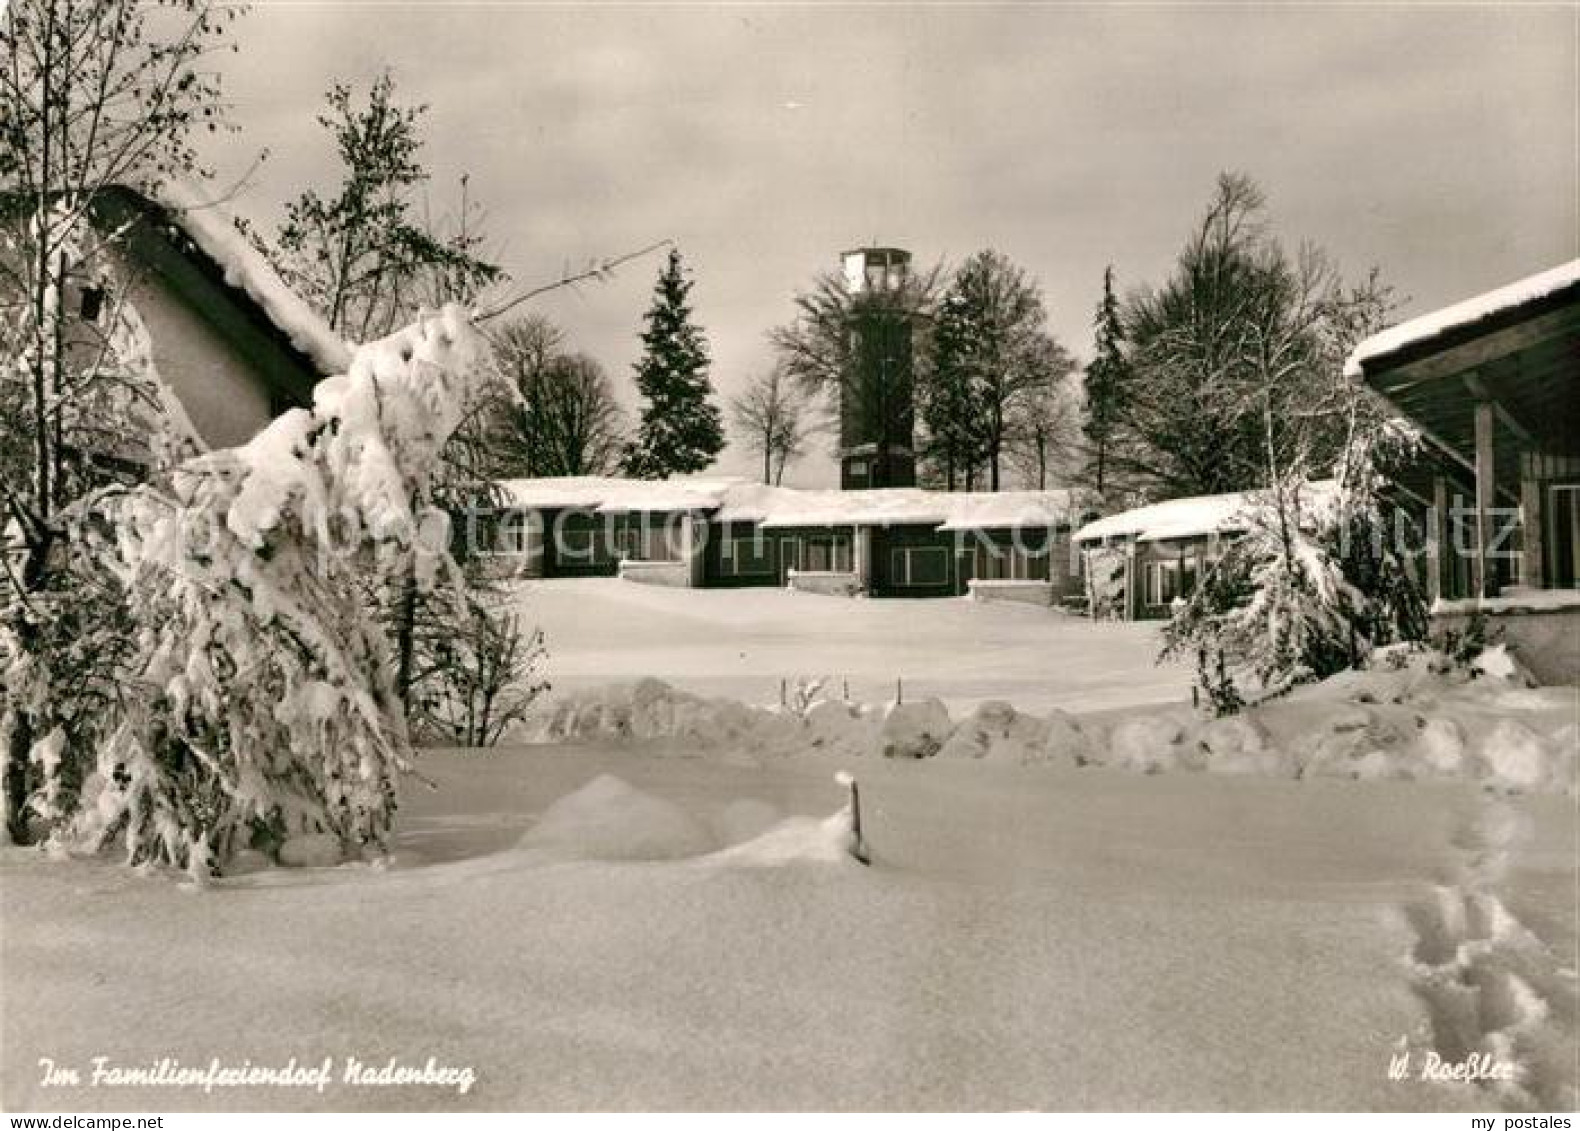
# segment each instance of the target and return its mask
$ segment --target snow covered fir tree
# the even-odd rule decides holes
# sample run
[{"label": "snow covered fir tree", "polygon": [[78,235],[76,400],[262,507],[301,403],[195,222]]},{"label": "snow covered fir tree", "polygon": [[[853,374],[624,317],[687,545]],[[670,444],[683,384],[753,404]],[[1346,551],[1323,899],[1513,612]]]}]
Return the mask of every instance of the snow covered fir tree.
[{"label": "snow covered fir tree", "polygon": [[688,299],[694,283],[687,275],[678,249],[672,249],[658,278],[651,306],[645,316],[646,327],[641,336],[645,354],[636,364],[637,386],[643,401],[639,429],[626,454],[623,469],[635,478],[660,479],[702,471],[712,463],[725,445],[722,413],[716,403],[708,375],[709,359],[706,338],[693,319]]}]

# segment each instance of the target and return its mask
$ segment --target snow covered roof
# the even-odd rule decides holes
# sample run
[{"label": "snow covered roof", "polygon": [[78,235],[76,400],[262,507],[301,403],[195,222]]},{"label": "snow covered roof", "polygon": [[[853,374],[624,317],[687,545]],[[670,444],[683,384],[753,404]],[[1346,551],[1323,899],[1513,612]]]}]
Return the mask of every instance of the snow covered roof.
[{"label": "snow covered roof", "polygon": [[582,509],[605,513],[688,511],[708,513],[716,522],[755,522],[766,528],[796,527],[924,525],[946,530],[1057,526],[1070,524],[1073,493],[1064,490],[987,493],[943,493],[914,488],[855,490],[806,490],[770,486],[738,479],[710,478],[645,481],[606,477],[566,477],[504,480],[499,484],[514,505],[527,509]]},{"label": "snow covered roof", "polygon": [[973,493],[958,495],[950,517],[941,527],[945,530],[1000,529],[1045,527],[1072,525],[1078,513],[1075,491],[1056,490]]},{"label": "snow covered roof", "polygon": [[950,515],[949,495],[912,488],[884,488],[860,490],[797,491],[775,500],[773,510],[760,522],[764,528],[785,527],[928,525],[936,526],[947,521]]},{"label": "snow covered roof", "polygon": [[1365,364],[1461,328],[1465,328],[1580,283],[1580,257],[1556,267],[1415,318],[1380,332],[1358,344],[1346,360],[1344,372],[1350,378],[1360,378]]},{"label": "snow covered roof", "polygon": [[502,480],[500,485],[514,505],[527,509],[582,509],[606,513],[677,511],[713,511],[720,507],[729,489],[743,485],[741,480],[723,478],[715,479],[636,480],[611,477],[584,476]]},{"label": "snow covered roof", "polygon": [[221,269],[225,283],[247,294],[299,352],[308,357],[325,377],[345,372],[351,360],[351,348],[281,279],[261,253],[238,231],[229,212],[211,201],[191,185],[172,180],[155,193],[154,202],[167,211],[177,226]]},{"label": "snow covered roof", "polygon": [[[1244,531],[1255,518],[1256,511],[1266,505],[1264,492],[1250,491],[1174,499],[1121,512],[1095,520],[1076,531],[1073,537],[1077,543],[1096,542],[1112,538],[1131,538],[1141,543]],[[1335,494],[1336,484],[1330,480],[1310,484],[1310,502],[1319,502]]]}]

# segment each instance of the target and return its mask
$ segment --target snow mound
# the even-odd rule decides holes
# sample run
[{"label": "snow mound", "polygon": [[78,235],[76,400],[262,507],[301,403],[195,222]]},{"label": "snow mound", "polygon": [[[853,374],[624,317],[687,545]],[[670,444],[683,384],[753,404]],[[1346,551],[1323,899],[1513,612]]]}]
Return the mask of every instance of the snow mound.
[{"label": "snow mound", "polygon": [[774,867],[799,862],[837,862],[849,858],[855,842],[852,813],[848,803],[829,817],[783,816],[775,807],[754,799],[736,799],[705,820],[679,805],[636,788],[617,776],[603,774],[554,802],[517,844],[518,850],[560,859],[611,862],[674,862],[683,860],[736,867]]},{"label": "snow mound", "polygon": [[1519,687],[1536,688],[1537,682],[1527,669],[1516,658],[1506,644],[1497,644],[1484,649],[1472,663],[1473,670],[1479,675]]},{"label": "snow mound", "polygon": [[946,706],[935,697],[920,701],[891,704],[885,716],[879,736],[882,755],[887,758],[924,759],[936,755],[952,733],[953,727]]},{"label": "snow mound", "polygon": [[854,835],[850,810],[848,806],[824,819],[801,816],[786,819],[755,838],[733,846],[706,858],[705,863],[738,867],[777,867],[795,863],[856,863],[852,853]]},{"label": "snow mound", "polygon": [[1029,763],[1046,760],[1050,725],[1048,721],[1019,712],[1007,702],[991,700],[979,705],[975,711],[960,723],[938,751],[939,757]]},{"label": "snow mound", "polygon": [[710,699],[679,690],[651,677],[638,682],[588,690],[554,700],[547,711],[526,726],[528,741],[617,741],[684,740],[689,748],[708,750],[730,747],[757,751],[782,748],[800,733],[800,722],[795,718],[727,699]]},{"label": "snow mound", "polygon": [[1190,742],[1186,730],[1178,720],[1165,716],[1144,716],[1123,721],[1114,728],[1104,762],[1108,765],[1142,773],[1151,774],[1186,769],[1201,769],[1206,764],[1198,746]]},{"label": "snow mound", "polygon": [[518,847],[572,858],[611,861],[673,860],[711,852],[717,845],[706,827],[677,805],[638,790],[615,776],[604,774],[555,802],[520,840]]},{"label": "snow mound", "polygon": [[1549,756],[1542,738],[1528,726],[1516,719],[1506,718],[1499,721],[1483,741],[1478,751],[1480,766],[1486,780],[1494,784],[1520,789],[1534,789],[1545,785],[1549,770]]},{"label": "snow mound", "polygon": [[1090,731],[1068,713],[1055,709],[1045,720],[1047,730],[1040,761],[1064,765],[1083,766],[1098,761],[1098,752],[1103,744],[1102,737]]},{"label": "snow mound", "polygon": [[867,753],[876,747],[883,723],[882,718],[862,705],[838,700],[820,700],[813,704],[803,716],[806,743],[814,749],[840,755],[859,756]]}]

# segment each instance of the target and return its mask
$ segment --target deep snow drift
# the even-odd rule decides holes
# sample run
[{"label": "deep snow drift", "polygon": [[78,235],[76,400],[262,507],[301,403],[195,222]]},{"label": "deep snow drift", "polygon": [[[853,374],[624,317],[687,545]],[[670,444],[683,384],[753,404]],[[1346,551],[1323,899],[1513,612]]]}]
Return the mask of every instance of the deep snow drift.
[{"label": "deep snow drift", "polygon": [[[51,863],[24,849],[0,852],[5,1108],[811,1108],[1572,1108],[1575,1054],[1575,812],[1566,798],[1496,796],[1467,785],[1141,774],[947,759],[650,757],[633,748],[580,747],[427,755],[421,767],[438,788],[413,792],[389,867],[254,871],[198,891],[96,862]],[[41,1088],[38,1056],[87,1067],[97,1055],[127,1066],[163,1057],[276,1064],[327,1057],[471,1067],[475,1086],[368,1088],[336,1082],[325,1091]],[[1391,1055],[1456,1057],[1467,1049],[1492,1049],[1520,1069],[1518,1083],[1495,1086],[1387,1080]],[[840,764],[858,773],[874,864],[863,868],[842,851]]]}]

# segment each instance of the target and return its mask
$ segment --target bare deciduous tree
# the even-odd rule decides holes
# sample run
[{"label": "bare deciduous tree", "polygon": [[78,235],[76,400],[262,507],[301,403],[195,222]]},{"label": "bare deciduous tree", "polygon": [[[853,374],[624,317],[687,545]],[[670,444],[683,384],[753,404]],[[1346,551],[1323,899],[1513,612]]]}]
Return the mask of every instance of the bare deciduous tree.
[{"label": "bare deciduous tree", "polygon": [[1022,485],[1044,491],[1053,485],[1066,485],[1078,476],[1080,460],[1080,397],[1065,372],[1028,393],[1017,408],[1012,421],[1007,444],[1007,460]]},{"label": "bare deciduous tree", "polygon": [[596,360],[583,354],[561,353],[562,333],[543,317],[533,315],[510,322],[494,336],[496,361],[506,382],[515,390],[512,399],[495,402],[488,431],[496,473],[502,476],[561,476],[611,473],[619,464],[625,438],[625,420],[608,376]]},{"label": "bare deciduous tree", "polygon": [[781,484],[786,467],[804,453],[806,443],[812,432],[811,402],[807,392],[793,381],[782,366],[774,366],[756,377],[741,394],[730,401],[731,420],[747,447],[762,458],[763,483]]},{"label": "bare deciduous tree", "polygon": [[913,441],[912,387],[899,387],[893,369],[861,363],[854,326],[859,322],[888,327],[891,332],[909,326],[910,377],[916,389],[924,388],[928,378],[930,336],[924,330],[935,303],[943,268],[939,264],[925,271],[906,275],[897,287],[867,289],[852,295],[843,276],[832,273],[819,274],[810,289],[795,296],[796,320],[769,331],[769,341],[787,375],[827,409],[830,434],[838,435],[838,419],[842,409],[877,425],[876,443],[881,451],[897,444],[909,447]]}]

